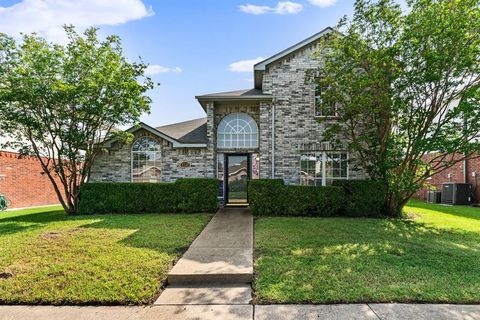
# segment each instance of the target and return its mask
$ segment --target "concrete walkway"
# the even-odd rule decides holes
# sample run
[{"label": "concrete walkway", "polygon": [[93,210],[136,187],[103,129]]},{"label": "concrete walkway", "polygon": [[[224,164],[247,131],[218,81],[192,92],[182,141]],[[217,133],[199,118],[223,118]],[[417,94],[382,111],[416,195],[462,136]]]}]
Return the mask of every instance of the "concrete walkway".
[{"label": "concrete walkway", "polygon": [[219,210],[202,232],[193,242],[189,248],[168,274],[168,285],[154,305],[197,305],[201,304],[230,305],[248,305],[251,299],[251,289],[250,284],[253,278],[253,218],[249,210],[245,208],[231,208]]},{"label": "concrete walkway", "polygon": [[480,320],[480,305],[448,305],[414,304],[343,304],[341,305],[206,305],[190,305],[180,306],[156,305],[148,307],[85,307],[65,306],[61,307],[45,306],[0,306],[0,320],[137,320],[141,319],[146,320],[231,320],[294,320],[298,319],[315,320],[323,319],[334,320],[348,320],[352,319],[367,320],[413,320],[417,319],[434,320]]}]

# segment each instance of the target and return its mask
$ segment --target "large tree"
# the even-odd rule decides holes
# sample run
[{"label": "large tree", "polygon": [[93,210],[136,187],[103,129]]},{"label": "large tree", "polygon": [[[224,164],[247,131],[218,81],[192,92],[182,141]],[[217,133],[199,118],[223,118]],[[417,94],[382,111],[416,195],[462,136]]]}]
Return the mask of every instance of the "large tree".
[{"label": "large tree", "polygon": [[388,190],[385,202],[387,213],[392,216],[400,216],[403,207],[412,195],[422,187],[427,178],[448,168],[479,150],[480,116],[480,9],[478,0],[407,0],[407,8],[403,9],[392,0],[356,0],[353,18],[341,20],[335,33],[323,42],[317,56],[324,64],[315,72],[317,84],[323,88],[322,109],[335,107],[337,118],[320,120],[327,126],[325,138],[334,144],[345,145],[356,156],[353,165],[363,167],[372,179],[385,181]]},{"label": "large tree", "polygon": [[119,36],[109,36],[104,40],[99,39],[96,28],[89,28],[82,34],[77,33],[73,27],[66,25],[65,30],[69,42],[65,45],[50,43],[43,38],[33,34],[24,36],[18,44],[12,37],[0,33],[0,127],[1,135],[8,135],[11,146],[36,156],[40,162],[43,170],[50,180],[61,204],[68,213],[75,213],[78,207],[80,186],[87,180],[98,149],[104,140],[115,134],[122,135],[121,131],[114,130],[121,125],[136,123],[142,113],[149,111],[151,99],[145,93],[154,86],[151,79],[144,76],[146,64],[127,61],[123,53]]}]

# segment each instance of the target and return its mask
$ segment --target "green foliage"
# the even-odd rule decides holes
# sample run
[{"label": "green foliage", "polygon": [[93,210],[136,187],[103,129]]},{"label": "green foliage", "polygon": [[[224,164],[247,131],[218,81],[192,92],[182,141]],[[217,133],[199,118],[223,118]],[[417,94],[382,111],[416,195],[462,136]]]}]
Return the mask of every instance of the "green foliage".
[{"label": "green foliage", "polygon": [[258,180],[251,180],[248,187],[250,208],[254,214],[259,216],[263,215],[320,216],[326,217],[331,216],[361,216],[375,217],[383,215],[384,195],[385,190],[381,183],[370,181],[346,181],[335,186],[320,187],[285,185],[282,179],[262,179]]},{"label": "green foliage", "polygon": [[334,186],[342,187],[344,191],[345,197],[343,200],[343,208],[345,216],[364,217],[379,217],[385,214],[385,196],[386,188],[384,183],[380,181],[366,180],[338,180],[333,183]]},{"label": "green foliage", "polygon": [[284,187],[284,181],[281,179],[254,179],[249,181],[248,188],[248,195],[249,207],[254,215],[273,215],[278,214],[283,211]]},{"label": "green foliage", "polygon": [[78,209],[80,213],[173,213],[180,212],[191,213],[208,212],[213,213],[217,208],[217,191],[218,181],[215,179],[209,179],[200,178],[196,179],[180,179],[173,183],[87,183],[81,186],[81,201]]},{"label": "green foliage", "polygon": [[168,273],[172,266],[208,222],[211,215],[205,214],[164,214],[118,215],[111,214],[97,215],[67,215],[60,206],[2,212],[0,216],[0,270],[11,272],[14,276],[0,281],[0,304],[49,305],[139,305],[151,304],[155,301],[166,282]]},{"label": "green foliage", "polygon": [[[463,153],[468,155],[480,150],[480,144],[477,138],[480,133],[480,62],[480,7],[477,0],[407,0],[408,10],[401,10],[400,5],[393,0],[356,0],[353,19],[342,19],[336,29],[341,33],[334,33],[322,43],[317,56],[322,62],[322,67],[312,73],[318,75],[316,82],[325,88],[322,102],[326,108],[335,103],[337,109],[337,121],[321,120],[326,127],[325,138],[335,145],[345,146],[352,154],[352,166],[362,166],[373,180],[384,180],[387,187],[385,202],[388,214],[399,217],[402,208],[408,200],[425,182],[427,178],[448,168],[462,160]],[[426,159],[426,154],[438,153]]]},{"label": "green foliage", "polygon": [[82,35],[78,34],[72,26],[65,26],[68,41],[66,45],[53,44],[34,34],[23,36],[23,41],[18,43],[12,38],[0,32],[0,125],[1,135],[8,135],[11,139],[9,146],[37,156],[44,171],[50,179],[61,203],[67,212],[75,213],[78,203],[79,187],[88,177],[97,152],[102,145],[98,143],[110,137],[117,126],[137,123],[142,113],[149,111],[151,99],[145,93],[154,87],[150,78],[144,76],[146,64],[128,61],[123,53],[119,36],[109,36],[103,41],[98,38],[97,28],[89,28]]}]

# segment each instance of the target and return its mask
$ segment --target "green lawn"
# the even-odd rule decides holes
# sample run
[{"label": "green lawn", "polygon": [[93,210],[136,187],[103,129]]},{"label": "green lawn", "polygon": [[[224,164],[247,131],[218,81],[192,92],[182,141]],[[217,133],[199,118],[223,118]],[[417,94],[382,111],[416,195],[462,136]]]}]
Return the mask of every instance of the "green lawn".
[{"label": "green lawn", "polygon": [[59,207],[50,207],[12,212],[0,212],[0,273],[11,272],[14,277],[0,278],[0,304],[142,304],[150,302],[158,295],[174,260],[185,250],[211,217],[205,214],[152,214],[67,216]]},{"label": "green lawn", "polygon": [[257,303],[308,303],[359,302],[414,302],[480,303],[480,208],[456,207],[428,204],[413,199],[405,209],[410,219],[398,220],[348,218],[323,218],[269,217],[256,219],[255,236],[256,279],[254,283],[255,299]]}]

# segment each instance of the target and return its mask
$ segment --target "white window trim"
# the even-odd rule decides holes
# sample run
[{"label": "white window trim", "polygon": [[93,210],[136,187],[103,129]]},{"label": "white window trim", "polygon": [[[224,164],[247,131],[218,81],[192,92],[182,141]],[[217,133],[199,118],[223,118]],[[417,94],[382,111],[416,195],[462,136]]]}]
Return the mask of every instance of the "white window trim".
[{"label": "white window trim", "polygon": [[[141,136],[136,139],[135,140],[130,147],[130,162],[131,166],[130,175],[130,182],[134,183],[133,176],[133,158],[134,160],[133,153],[136,152],[132,150],[135,143],[140,139],[146,137],[156,141],[160,146],[160,150],[156,152],[160,152],[160,164],[162,164],[163,157],[161,144],[160,141],[159,141],[152,137],[146,136]],[[162,181],[163,173],[163,168],[160,169],[160,174],[159,179],[157,183],[163,182]]]},{"label": "white window trim", "polygon": [[[232,150],[245,149],[245,150],[258,149],[259,147],[259,142],[260,136],[259,127],[257,123],[254,118],[249,115],[250,114],[239,112],[231,113],[222,118],[218,124],[216,130],[216,149],[228,149]],[[239,117],[244,117],[249,121],[248,125],[253,131],[243,134],[250,135],[255,135],[256,137],[255,141],[255,145],[251,145],[245,146],[246,141],[250,142],[254,140],[243,140],[244,146],[226,146],[225,143],[226,142],[225,137],[222,138],[223,145],[219,145],[220,138],[219,140],[220,135],[226,136],[227,135],[240,135],[240,133],[233,133],[225,131],[220,131],[219,129],[221,125],[226,121],[228,121],[227,125],[232,121],[240,119],[247,123],[246,119],[242,119]],[[227,117],[232,117],[232,119],[227,119]],[[230,140],[231,143],[234,140]],[[239,141],[238,138],[237,136],[237,141]]]},{"label": "white window trim", "polygon": [[314,82],[313,91],[313,110],[314,118],[327,119],[334,119],[338,118],[338,114],[336,106],[335,109],[335,115],[331,116],[323,115],[317,115],[317,106],[316,97],[317,99],[316,90],[317,84],[318,83]]},{"label": "white window trim", "polygon": [[[327,179],[326,174],[326,169],[327,153],[347,154],[346,155],[347,167],[347,171],[346,178],[331,178],[331,177],[328,179],[335,180],[350,180],[350,166],[349,162],[350,158],[350,155],[348,151],[340,150],[333,150],[329,151],[306,151],[301,153],[300,155],[311,153],[315,154],[316,156],[320,154],[321,154],[322,162],[322,175],[321,179],[314,178],[314,185],[317,186],[316,181],[321,181],[321,186],[326,186]],[[300,172],[301,170],[301,160],[299,161],[300,167]]]}]

